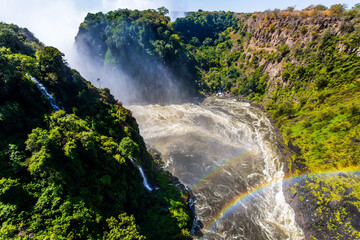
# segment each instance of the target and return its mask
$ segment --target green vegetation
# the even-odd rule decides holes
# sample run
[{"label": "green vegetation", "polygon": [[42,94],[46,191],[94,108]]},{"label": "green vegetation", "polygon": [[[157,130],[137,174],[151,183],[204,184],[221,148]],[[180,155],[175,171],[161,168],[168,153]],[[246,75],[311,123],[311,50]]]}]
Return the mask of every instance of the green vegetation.
[{"label": "green vegetation", "polygon": [[[294,153],[288,163],[288,171],[296,176],[298,174],[359,170],[360,158],[360,80],[360,54],[358,49],[360,41],[360,14],[358,5],[348,11],[342,4],[335,4],[328,9],[323,5],[310,6],[302,11],[296,11],[292,8],[249,14],[241,14],[218,12],[203,12],[191,13],[184,19],[178,19],[174,24],[175,29],[186,46],[193,54],[198,63],[199,71],[202,77],[198,82],[202,92],[207,94],[222,91],[229,95],[245,97],[263,105],[271,115],[282,132],[285,141]],[[359,237],[359,228],[356,223],[358,217],[360,198],[358,191],[357,175],[350,174],[347,179],[338,175],[327,180],[320,176],[313,184],[307,183],[301,186],[302,192],[317,185],[318,191],[312,191],[312,198],[317,199],[322,220],[315,227],[319,236],[330,236],[335,239]],[[199,25],[214,31],[204,33],[198,30]],[[299,201],[303,202],[305,197],[299,196]],[[300,186],[295,186],[295,191],[299,192]]]},{"label": "green vegetation", "polygon": [[[181,38],[186,44],[191,43],[192,45],[199,46],[205,42],[206,45],[213,43],[214,40],[218,39],[220,33],[224,31],[229,27],[237,28],[237,22],[235,18],[233,13],[229,12],[206,12],[201,11],[197,12],[191,12],[187,13],[187,17],[183,18],[178,18],[173,24],[174,30],[178,33]],[[214,45],[218,45],[215,42]]]},{"label": "green vegetation", "polygon": [[[229,92],[236,95],[251,95],[251,97],[262,96],[265,92],[268,79],[267,74],[263,74],[262,70],[259,66],[259,58],[256,56],[250,60],[250,55],[246,55],[242,49],[243,45],[241,40],[246,37],[246,33],[243,31],[244,23],[238,19],[240,16],[248,19],[249,15],[241,15],[230,12],[199,12],[192,12],[184,19],[177,19],[174,23],[174,28],[180,36],[189,51],[193,53],[197,63],[201,78],[198,82],[201,91],[205,94],[220,91],[218,90]],[[248,70],[244,68],[244,64],[249,64],[251,68]],[[233,36],[239,34],[240,38],[235,40]],[[201,28],[206,30],[199,30]]]},{"label": "green vegetation", "polygon": [[[172,24],[165,15],[166,9],[139,11],[120,10],[104,14],[89,14],[80,28],[77,40],[79,46],[88,45],[94,49],[91,53],[101,63],[127,69],[135,66],[136,71],[147,65],[147,59],[155,59],[175,75],[180,76],[181,59],[192,66],[183,68],[190,76],[190,85],[197,84],[197,88],[204,94],[213,94],[223,90],[226,95],[245,97],[264,106],[275,121],[282,133],[285,142],[294,153],[287,164],[289,173],[294,175],[312,173],[359,170],[360,153],[359,139],[360,127],[360,66],[360,53],[358,49],[360,41],[360,15],[358,3],[354,8],[347,10],[344,5],[336,4],[328,8],[322,5],[311,5],[300,12],[291,7],[287,9],[245,14],[238,14],[230,12],[191,12],[184,18],[178,19]],[[315,226],[318,236],[328,236],[335,239],[354,238],[360,231],[354,221],[357,217],[355,209],[359,208],[360,198],[357,193],[357,184],[339,176],[326,180],[315,180],[314,184],[308,183],[293,186],[296,193],[317,187],[317,191],[310,191],[311,197],[322,212],[316,212],[324,218]],[[145,61],[144,65],[139,66],[131,60],[131,56],[141,56]],[[182,222],[181,211],[175,211],[172,216]],[[151,72],[147,71],[143,79],[150,79]],[[304,197],[300,195],[298,201],[306,203]],[[136,79],[142,79],[138,75],[130,74]],[[352,179],[357,179],[357,175],[348,175]],[[101,40],[94,35],[100,32]]]},{"label": "green vegetation", "polygon": [[[154,161],[147,151],[136,122],[129,111],[113,98],[108,89],[98,90],[81,77],[78,72],[69,68],[63,58],[63,54],[55,48],[42,46],[29,31],[16,26],[0,23],[0,195],[0,239],[170,239],[189,239],[190,220],[186,199],[181,191],[168,184],[171,179],[154,170]],[[37,77],[65,110],[53,111],[50,105],[27,75]],[[148,192],[142,184],[142,179],[138,170],[130,161],[132,157],[136,158],[143,167],[152,184],[160,187],[158,191]]]},{"label": "green vegetation", "polygon": [[[249,14],[238,14],[230,12],[193,12],[171,24],[165,8],[142,11],[119,10],[106,13],[89,14],[80,26],[76,40],[79,50],[90,55],[97,65],[104,66],[105,70],[120,70],[133,80],[146,101],[160,101],[167,98],[168,88],[173,84],[187,95],[198,90],[204,94],[213,94],[223,90],[227,95],[245,97],[264,106],[281,130],[284,140],[293,153],[287,165],[289,174],[313,174],[327,172],[359,170],[360,152],[360,50],[360,4],[349,10],[343,5],[337,4],[327,8],[322,5],[312,5],[299,12],[292,8]],[[63,59],[63,54],[55,48],[42,46],[28,30],[0,23],[0,166],[0,215],[1,223],[0,234],[6,239],[32,235],[37,239],[49,238],[130,239],[174,239],[189,238],[189,218],[185,199],[175,187],[168,186],[169,179],[155,170],[154,162],[148,152],[131,113],[112,97],[108,89],[97,89],[81,77],[78,72],[69,68]],[[358,174],[336,174],[329,177],[312,175],[301,183],[291,186],[300,204],[312,203],[311,215],[316,221],[314,225],[315,238],[350,239],[359,238],[360,204]],[[53,112],[46,100],[26,74],[39,78],[66,111]],[[143,188],[140,175],[128,160],[136,157],[144,168],[152,183],[160,187],[159,191],[149,193]],[[164,79],[174,79],[172,83],[164,83]]]},{"label": "green vegetation", "polygon": [[[157,10],[147,10],[143,11],[123,9],[112,11],[106,14],[100,13],[92,14],[88,14],[84,22],[80,25],[78,33],[76,37],[76,44],[80,52],[84,55],[89,55],[91,59],[95,59],[95,66],[100,66],[105,68],[109,72],[114,72],[119,71],[130,78],[131,82],[140,93],[139,97],[148,102],[167,100],[175,97],[174,90],[181,89],[180,95],[187,95],[196,93],[196,86],[195,82],[197,73],[195,61],[191,54],[182,44],[179,37],[175,32],[169,17],[165,16],[168,12],[164,7]],[[170,88],[173,90],[172,94],[168,94]]]},{"label": "green vegetation", "polygon": [[[359,183],[359,175],[350,173],[340,173],[342,174],[322,175],[307,177],[295,184],[295,186],[303,196],[299,196],[300,204],[300,208],[307,209],[311,209],[311,211],[306,210],[304,211],[311,215],[311,222],[319,232],[331,239],[360,239],[360,233],[359,218],[360,220],[359,205],[360,192]],[[313,235],[311,239],[317,239]]]}]

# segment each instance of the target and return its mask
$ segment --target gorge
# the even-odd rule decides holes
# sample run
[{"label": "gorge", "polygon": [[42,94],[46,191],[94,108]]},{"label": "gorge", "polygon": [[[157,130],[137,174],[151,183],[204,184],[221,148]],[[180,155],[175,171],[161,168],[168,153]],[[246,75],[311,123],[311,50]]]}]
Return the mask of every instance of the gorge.
[{"label": "gorge", "polygon": [[[165,170],[169,171],[183,183],[190,188],[196,198],[195,207],[198,218],[204,224],[203,239],[300,239],[304,237],[302,231],[296,223],[294,213],[290,206],[286,202],[282,191],[283,167],[283,160],[276,143],[276,138],[271,125],[265,114],[262,110],[247,103],[218,97],[210,97],[200,102],[177,105],[155,105],[129,106],[139,124],[141,133],[149,147],[157,149],[162,155]],[[263,187],[265,185],[270,185],[260,191],[244,196],[249,192]]]},{"label": "gorge", "polygon": [[[357,206],[360,193],[356,184],[359,154],[358,146],[359,120],[358,93],[359,83],[356,79],[360,74],[358,49],[359,17],[359,5],[347,10],[340,3],[328,8],[322,5],[312,5],[300,11],[293,8],[252,13],[214,12],[201,11],[188,13],[186,17],[170,22],[164,9],[139,11],[120,10],[107,13],[88,14],[79,30],[76,43],[80,52],[96,56],[95,66],[104,66],[104,73],[111,67],[121,71],[121,76],[132,80],[133,88],[147,88],[146,95],[134,90],[131,100],[127,101],[126,93],[117,95],[116,79],[100,77],[108,80],[108,84],[118,98],[122,97],[126,105],[139,104],[144,106],[130,106],[139,121],[141,130],[149,147],[153,145],[164,156],[165,168],[190,187],[208,171],[222,169],[221,164],[231,157],[230,150],[221,161],[199,167],[196,162],[206,163],[211,157],[191,153],[194,149],[187,145],[197,140],[201,143],[204,137],[187,135],[188,128],[175,120],[181,119],[186,124],[184,117],[191,113],[197,116],[196,112],[180,112],[191,101],[191,96],[199,98],[192,90],[208,95],[223,94],[229,97],[245,97],[265,109],[282,135],[278,140],[284,157],[283,168],[279,166],[273,169],[283,170],[287,178],[284,190],[287,200],[295,210],[297,221],[304,232],[293,239],[352,238],[359,236],[356,221],[359,216]],[[205,225],[222,215],[214,204],[207,208],[196,207]],[[212,229],[204,236],[216,238],[231,237],[230,224],[219,223],[218,227],[223,228],[223,235],[207,225],[205,231]],[[227,196],[228,192],[213,192],[205,197],[195,189],[194,194],[199,196],[200,207],[207,201],[219,201],[221,195]],[[251,235],[261,232],[263,238],[277,239],[263,230],[269,225],[257,223],[263,231],[245,232]],[[271,181],[279,181],[279,176],[271,175],[267,182],[258,181],[259,187],[271,188]],[[237,195],[257,194],[256,188],[243,187]],[[214,121],[201,117],[192,121],[194,125],[207,125]],[[233,197],[217,206],[230,206],[242,197]],[[147,134],[153,128],[153,134],[164,134],[169,130],[169,135],[162,140]],[[177,124],[162,127],[168,116]],[[241,227],[237,226],[233,233],[241,239]],[[216,149],[209,140],[212,156],[217,156]],[[163,86],[176,86],[171,95]],[[213,133],[207,133],[208,139],[217,134],[217,128],[212,128]],[[171,145],[171,131],[175,132],[175,143]],[[164,111],[168,107],[168,113],[156,115],[160,111]],[[184,161],[192,167],[182,168]],[[172,118],[170,112],[179,113]],[[175,144],[185,147],[181,151]],[[174,130],[184,131],[184,136]],[[229,172],[221,175],[237,175]],[[201,112],[205,109],[193,107]],[[147,111],[148,121],[143,115]],[[193,176],[189,169],[196,171]],[[152,79],[152,83],[148,84],[148,79]],[[221,124],[215,127],[224,128]],[[178,168],[184,171],[175,172]],[[242,175],[239,168],[237,174]],[[146,122],[141,128],[142,121]]]},{"label": "gorge", "polygon": [[119,9],[108,12],[89,13],[80,25],[75,41],[77,60],[72,70],[64,58],[64,54],[54,47],[44,45],[28,30],[12,24],[0,23],[0,239],[52,238],[65,239],[253,239],[360,239],[360,145],[360,5],[349,8],[339,3],[331,6],[311,5],[300,11],[293,7],[250,13],[196,11],[171,22],[167,8],[140,10]]}]

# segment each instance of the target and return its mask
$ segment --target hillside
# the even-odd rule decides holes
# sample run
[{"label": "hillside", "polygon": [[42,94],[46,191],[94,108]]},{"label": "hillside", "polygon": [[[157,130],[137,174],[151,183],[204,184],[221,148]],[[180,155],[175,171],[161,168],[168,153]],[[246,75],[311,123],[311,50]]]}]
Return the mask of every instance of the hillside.
[{"label": "hillside", "polygon": [[[167,68],[169,76],[183,76],[181,71],[187,72],[187,79],[184,83],[206,95],[222,92],[227,96],[245,97],[256,103],[260,104],[268,111],[281,133],[283,141],[289,150],[284,151],[288,181],[286,195],[297,213],[297,220],[306,233],[307,239],[360,239],[359,219],[360,193],[358,173],[360,154],[359,146],[360,120],[360,49],[360,19],[359,4],[348,10],[339,3],[328,8],[322,5],[310,6],[300,12],[291,7],[285,10],[279,10],[251,13],[215,12],[191,12],[171,24],[166,17],[166,9],[139,11],[119,10],[104,14],[90,14],[80,26],[77,40],[78,48],[91,46],[92,54],[101,66],[124,71],[149,89],[154,90],[151,81],[159,78],[159,73],[153,73],[151,69]],[[136,63],[131,58],[134,51],[136,56],[141,53],[142,62]],[[134,75],[133,68],[141,70],[139,75]],[[100,30],[102,39],[93,36]],[[131,45],[123,44],[130,39]],[[155,100],[150,95],[146,100]],[[157,90],[149,92],[158,94]],[[156,61],[155,65],[147,64]]]},{"label": "hillside", "polygon": [[[200,62],[213,63],[208,67],[202,66],[201,70],[203,75],[203,88],[205,92],[216,92],[220,90],[236,95],[245,96],[264,105],[283,130],[286,142],[290,141],[301,148],[312,148],[311,143],[315,144],[317,141],[333,137],[342,141],[321,142],[330,152],[326,152],[317,144],[318,151],[308,151],[301,156],[307,168],[303,169],[295,164],[291,166],[292,171],[302,171],[308,169],[315,171],[336,170],[357,166],[360,152],[350,142],[359,142],[354,137],[358,131],[359,117],[358,96],[360,67],[359,66],[359,11],[355,9],[335,15],[331,10],[317,11],[314,6],[313,10],[296,11],[290,10],[256,13],[251,15],[235,14],[238,19],[238,26],[234,28],[229,28],[220,34],[221,44],[208,45],[204,43],[194,55]],[[343,151],[352,153],[349,155],[340,153]],[[315,135],[320,138],[314,139]]]},{"label": "hillside", "polygon": [[[147,150],[135,120],[129,111],[109,93],[109,89],[97,89],[82,77],[77,71],[69,68],[60,51],[52,47],[44,47],[28,30],[12,25],[0,23],[0,177],[0,239],[171,239],[189,239],[190,220],[185,193],[171,185],[176,179],[158,170],[152,157]],[[37,78],[52,95],[62,110],[54,111],[48,101],[37,88],[30,76]],[[131,158],[143,167],[151,185],[160,188],[149,192],[143,185],[143,180],[137,167],[131,162]]]},{"label": "hillside", "polygon": [[[178,33],[193,52],[202,76],[200,87],[204,93],[216,93],[221,90],[226,95],[245,97],[264,106],[276,123],[280,130],[285,143],[291,150],[291,157],[287,157],[286,168],[290,179],[297,176],[304,176],[293,181],[288,188],[288,197],[297,212],[297,220],[305,231],[308,239],[360,239],[359,216],[360,193],[358,173],[360,154],[359,140],[360,126],[360,57],[359,46],[360,40],[359,5],[347,11],[340,3],[328,9],[321,5],[309,7],[301,11],[296,11],[292,8],[249,14],[240,14],[219,12],[218,15],[229,15],[234,17],[233,24],[223,23],[225,30],[220,32],[216,37],[201,36],[201,41],[194,29],[192,41],[188,42],[189,37],[183,33],[183,29],[179,28]],[[215,13],[197,12],[188,14],[187,23],[192,22],[195,27],[199,22],[208,23],[206,19]],[[186,20],[179,19],[174,23],[175,29]]]}]

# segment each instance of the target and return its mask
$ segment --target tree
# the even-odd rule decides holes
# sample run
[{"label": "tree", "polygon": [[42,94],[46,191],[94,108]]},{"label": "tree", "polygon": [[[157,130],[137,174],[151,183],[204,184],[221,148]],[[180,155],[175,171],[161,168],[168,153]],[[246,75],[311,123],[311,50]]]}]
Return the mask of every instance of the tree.
[{"label": "tree", "polygon": [[118,215],[118,218],[116,218],[112,217],[106,220],[107,223],[110,230],[110,232],[106,233],[105,234],[103,239],[112,240],[142,240],[146,239],[145,237],[139,234],[137,227],[135,223],[135,220],[133,216],[128,217],[125,213]]},{"label": "tree", "polygon": [[316,11],[323,11],[327,9],[327,7],[323,5],[319,4],[315,6],[312,8],[312,9]]},{"label": "tree", "polygon": [[340,15],[344,13],[346,8],[346,5],[344,4],[334,4],[336,5],[332,5],[329,10],[330,10],[331,14],[334,15]]},{"label": "tree", "polygon": [[302,10],[308,11],[312,10],[314,7],[314,5],[312,4],[308,6],[304,9]]},{"label": "tree", "polygon": [[200,46],[200,42],[197,37],[192,37],[192,38],[189,43],[192,45],[197,47]]},{"label": "tree", "polygon": [[169,14],[169,10],[168,9],[164,7],[161,7],[157,9],[159,14],[163,15],[164,16],[168,14]]},{"label": "tree", "polygon": [[133,157],[137,158],[140,152],[138,144],[135,143],[131,138],[127,137],[126,137],[122,139],[119,146],[120,146],[121,152],[122,155],[130,158]]},{"label": "tree", "polygon": [[49,46],[51,47],[45,47],[41,50],[36,53],[36,56],[40,67],[40,71],[43,72],[47,72],[60,73],[64,68],[64,63],[63,58],[64,54],[54,47]]},{"label": "tree", "polygon": [[295,7],[296,6],[289,6],[287,9],[287,11],[292,12],[294,11]]},{"label": "tree", "polygon": [[355,9],[360,10],[360,3],[358,3],[354,5],[353,9]]},{"label": "tree", "polygon": [[186,212],[186,208],[183,203],[177,201],[171,200],[170,201],[170,206],[169,210],[173,219],[176,219],[176,221],[179,227],[182,228],[189,224],[190,220],[189,216]]}]

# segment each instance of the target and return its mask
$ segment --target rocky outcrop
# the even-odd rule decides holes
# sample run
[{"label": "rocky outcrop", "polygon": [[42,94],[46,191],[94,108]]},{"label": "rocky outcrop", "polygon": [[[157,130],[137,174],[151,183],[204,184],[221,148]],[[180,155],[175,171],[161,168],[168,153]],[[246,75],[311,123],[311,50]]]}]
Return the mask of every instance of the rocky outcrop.
[{"label": "rocky outcrop", "polygon": [[[300,64],[296,58],[285,58],[289,53],[293,56],[297,55],[297,51],[302,51],[311,45],[312,42],[318,42],[327,35],[342,35],[347,33],[353,31],[353,25],[357,22],[356,18],[335,16],[328,16],[326,12],[298,11],[289,11],[285,10],[279,11],[268,11],[261,13],[256,13],[245,19],[243,15],[239,16],[242,26],[242,32],[251,33],[251,37],[242,45],[246,56],[251,56],[250,61],[256,56],[259,58],[260,65],[264,64],[262,72],[269,75],[268,87],[270,92],[276,89],[279,84],[284,88],[288,86],[289,82],[285,81],[281,75],[283,69],[283,65],[290,62],[296,64]],[[350,47],[340,43],[338,47],[342,51],[351,53],[358,52],[360,56],[360,49]],[[271,54],[281,54],[275,61],[266,61],[264,57]],[[238,46],[236,44],[233,50],[235,51]]]}]

